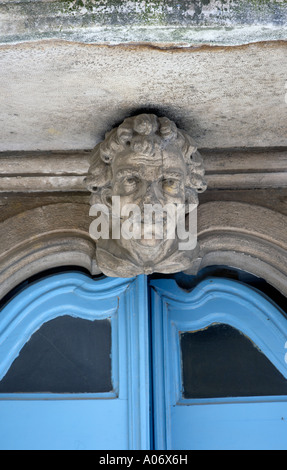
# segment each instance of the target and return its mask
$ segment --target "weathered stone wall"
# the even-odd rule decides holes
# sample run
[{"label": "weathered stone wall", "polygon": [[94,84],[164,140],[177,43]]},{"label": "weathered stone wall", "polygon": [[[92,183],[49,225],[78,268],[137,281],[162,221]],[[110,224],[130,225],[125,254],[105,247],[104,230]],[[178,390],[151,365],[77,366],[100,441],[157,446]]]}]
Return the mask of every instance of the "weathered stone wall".
[{"label": "weathered stone wall", "polygon": [[286,51],[287,0],[88,0],[0,0],[0,151],[91,149],[103,136],[106,131],[128,116],[143,110],[166,115],[192,134],[200,148],[268,147],[287,146],[286,117],[287,107],[285,94],[287,72]]},{"label": "weathered stone wall", "polygon": [[287,5],[286,0],[156,0],[149,1],[141,0],[38,0],[0,0],[0,39],[1,43],[55,38],[92,43],[104,43],[149,42],[165,42],[181,44],[207,43],[224,45],[241,44],[256,41],[286,39]]},{"label": "weathered stone wall", "polygon": [[272,147],[287,146],[287,105],[285,101],[287,70],[287,42],[273,42],[233,47],[203,47],[177,48],[173,46],[131,45],[92,45],[54,41],[0,46],[0,151],[91,149],[101,140],[106,132],[130,115],[148,111],[167,116],[192,135],[199,148]]},{"label": "weathered stone wall", "polygon": [[[94,274],[99,272],[94,260],[94,245],[89,237],[89,196],[83,189],[83,181],[88,163],[86,149],[91,150],[106,132],[127,117],[145,111],[167,116],[192,135],[206,160],[209,189],[200,198],[199,228],[205,256],[203,265],[222,264],[238,267],[264,278],[286,295],[286,230],[287,200],[286,185],[287,109],[286,89],[287,71],[287,0],[225,0],[155,1],[77,0],[73,1],[33,0],[0,0],[0,179],[0,231],[1,235],[0,264],[1,296],[31,275],[56,266],[75,265],[84,267]],[[76,159],[69,157],[72,149],[78,150]]]}]

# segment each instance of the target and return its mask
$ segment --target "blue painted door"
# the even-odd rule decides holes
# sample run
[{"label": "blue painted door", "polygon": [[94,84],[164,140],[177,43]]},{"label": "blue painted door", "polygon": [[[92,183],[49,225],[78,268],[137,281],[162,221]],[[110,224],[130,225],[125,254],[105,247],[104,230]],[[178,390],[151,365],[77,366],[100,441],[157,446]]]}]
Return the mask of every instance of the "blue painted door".
[{"label": "blue painted door", "polygon": [[142,277],[131,280],[106,279],[92,280],[81,274],[63,274],[47,278],[30,286],[12,300],[0,313],[0,449],[27,450],[127,449],[150,448],[149,384],[149,371],[146,279]]},{"label": "blue painted door", "polygon": [[180,288],[174,280],[158,280],[152,282],[154,398],[155,449],[193,450],[277,450],[287,450],[287,368],[286,361],[287,320],[285,315],[271,302],[258,292],[235,281],[210,279],[203,282],[190,292]]},{"label": "blue painted door", "polygon": [[80,273],[67,273],[48,277],[29,286],[9,302],[0,312],[0,449],[66,450],[79,449],[145,449],[168,450],[211,449],[287,449],[287,366],[286,361],[287,319],[277,306],[256,291],[237,282],[226,280],[210,279],[200,284],[190,292],[181,289],[173,279],[153,280],[149,282],[146,276],[130,279],[92,279]]}]

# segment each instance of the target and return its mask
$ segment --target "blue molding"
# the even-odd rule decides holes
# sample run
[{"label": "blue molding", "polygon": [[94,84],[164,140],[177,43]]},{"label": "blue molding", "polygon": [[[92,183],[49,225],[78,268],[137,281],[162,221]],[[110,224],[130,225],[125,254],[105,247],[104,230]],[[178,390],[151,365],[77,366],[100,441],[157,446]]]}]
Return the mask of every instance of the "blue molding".
[{"label": "blue molding", "polygon": [[155,280],[151,282],[152,296],[154,368],[156,372],[154,377],[155,389],[155,424],[157,431],[157,448],[162,449],[172,449],[172,407],[186,405],[195,405],[252,402],[272,402],[276,401],[286,403],[287,397],[263,397],[243,399],[242,398],[199,400],[183,400],[181,388],[181,358],[179,340],[179,333],[185,331],[196,331],[206,328],[215,323],[223,323],[232,326],[247,335],[269,359],[280,372],[287,378],[287,365],[285,361],[287,334],[287,319],[283,312],[271,301],[256,290],[238,282],[225,279],[211,278],[202,282],[190,292],[180,288],[174,280]]},{"label": "blue molding", "polygon": [[150,348],[149,331],[148,308],[147,276],[142,275],[137,277],[127,290],[127,294],[125,298],[126,306],[127,323],[126,324],[128,340],[127,359],[129,381],[128,396],[130,423],[129,429],[130,449],[150,449],[151,443],[150,420],[150,371],[149,352]]},{"label": "blue molding", "polygon": [[131,281],[114,279],[110,280],[106,279],[96,282],[83,274],[70,273],[51,276],[33,284],[16,296],[0,313],[0,355],[1,359],[0,366],[0,380],[5,375],[25,344],[38,329],[46,322],[64,314],[89,320],[108,318],[114,318],[118,308],[118,296],[124,292]]},{"label": "blue molding", "polygon": [[[287,379],[287,368],[284,355],[284,346],[287,340],[287,319],[285,313],[269,299],[258,291],[239,282],[225,279],[212,278],[202,282],[190,292],[183,290],[172,280],[152,282],[151,286],[156,289],[157,294],[161,297],[165,314],[179,329],[195,331],[205,328],[216,322],[225,323],[238,329],[251,338]],[[175,309],[181,309],[180,319]]]}]

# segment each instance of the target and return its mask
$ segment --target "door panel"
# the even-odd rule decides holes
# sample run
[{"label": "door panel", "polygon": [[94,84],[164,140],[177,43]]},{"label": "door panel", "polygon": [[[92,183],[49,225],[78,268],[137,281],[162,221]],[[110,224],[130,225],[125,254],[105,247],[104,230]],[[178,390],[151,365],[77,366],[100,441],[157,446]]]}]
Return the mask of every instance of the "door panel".
[{"label": "door panel", "polygon": [[34,396],[31,400],[0,400],[0,448],[6,450],[80,450],[109,449],[127,449],[129,432],[128,413],[128,401],[118,399],[110,400],[89,400],[85,399],[71,400],[52,400],[52,398],[35,400]]},{"label": "door panel", "polygon": [[287,336],[287,319],[277,307],[256,291],[237,282],[227,280],[209,279],[190,292],[183,290],[172,280],[152,280],[153,364],[154,371],[155,435],[155,448],[160,449],[263,449],[287,448],[286,434],[287,430],[287,369],[284,349]]},{"label": "door panel", "polygon": [[30,286],[13,299],[0,313],[0,449],[69,449],[81,448],[89,450],[98,449],[133,449],[150,447],[149,342],[147,296],[147,284],[145,276],[130,280],[118,279],[93,280],[83,274],[71,273],[48,277]]},{"label": "door panel", "polygon": [[287,446],[286,442],[287,428],[287,403],[278,401],[267,403],[238,403],[178,406],[171,410],[171,421],[172,425],[171,436],[172,448],[178,450],[285,450]]}]

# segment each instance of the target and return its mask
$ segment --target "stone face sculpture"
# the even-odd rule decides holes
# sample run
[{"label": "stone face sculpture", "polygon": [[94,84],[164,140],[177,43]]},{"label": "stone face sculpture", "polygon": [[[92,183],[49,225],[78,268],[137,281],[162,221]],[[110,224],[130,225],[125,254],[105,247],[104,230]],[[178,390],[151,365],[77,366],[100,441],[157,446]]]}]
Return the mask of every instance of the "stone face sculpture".
[{"label": "stone face sculpture", "polygon": [[[166,118],[159,118],[152,114],[143,114],[127,119],[118,127],[107,133],[104,141],[97,145],[93,153],[89,174],[85,181],[92,194],[90,202],[92,209],[90,215],[98,215],[102,211],[101,218],[95,219],[97,229],[101,228],[102,232],[101,236],[92,237],[96,239],[96,262],[103,273],[112,277],[132,277],[139,274],[164,273],[174,273],[189,268],[198,255],[198,246],[187,244],[187,249],[179,249],[180,240],[176,230],[168,232],[174,212],[161,212],[162,217],[156,218],[161,208],[179,207],[184,210],[184,224],[187,232],[193,229],[187,225],[192,220],[188,217],[190,210],[198,207],[198,193],[205,191],[204,170],[202,159],[192,139],[185,131],[178,129],[175,123]],[[146,217],[145,208],[152,208],[153,214],[150,218]],[[103,226],[106,220],[107,226],[103,233]],[[131,228],[134,236],[130,236]],[[173,223],[177,224],[180,218]]]}]

